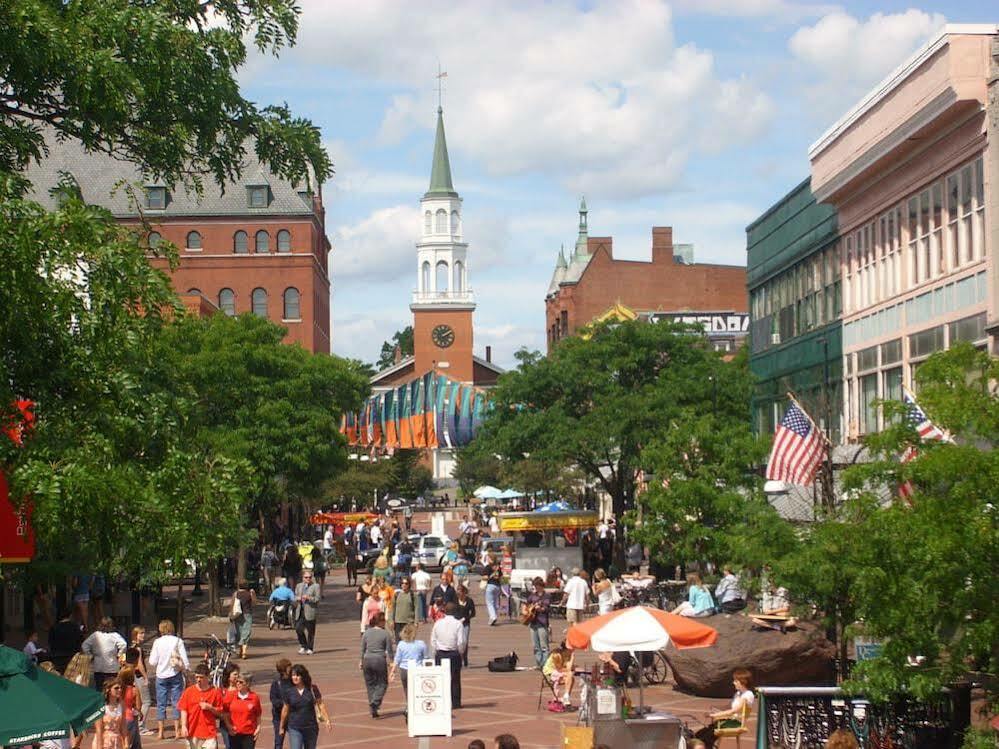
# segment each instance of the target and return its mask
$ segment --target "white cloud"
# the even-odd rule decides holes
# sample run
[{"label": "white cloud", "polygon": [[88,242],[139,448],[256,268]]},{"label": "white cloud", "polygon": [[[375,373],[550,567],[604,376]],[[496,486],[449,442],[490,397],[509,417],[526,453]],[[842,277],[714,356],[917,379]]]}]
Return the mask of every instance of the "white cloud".
[{"label": "white cloud", "polygon": [[421,224],[420,212],[416,206],[398,205],[377,210],[355,224],[338,226],[334,232],[333,273],[338,282],[344,279],[363,279],[367,281],[382,281],[398,279],[411,274],[415,277],[415,257],[414,239]]},{"label": "white cloud", "polygon": [[840,11],[828,14],[813,25],[799,28],[789,40],[789,50],[798,61],[814,71],[817,80],[809,83],[809,101],[821,116],[835,117],[853,105],[875,85],[908,57],[929,37],[945,23],[944,15],[910,9],[898,14],[876,13],[865,21]]},{"label": "white cloud", "polygon": [[414,130],[431,128],[436,100],[432,83],[438,58],[450,72],[445,96],[450,148],[478,160],[491,175],[538,173],[550,174],[575,191],[623,197],[666,192],[679,181],[686,163],[700,152],[719,150],[755,138],[768,124],[774,110],[770,99],[749,81],[720,79],[711,52],[674,42],[670,8],[664,0],[599,0],[583,11],[571,0],[527,5],[494,1],[456,4],[440,0],[419,3],[373,0],[364,4],[310,0],[303,3],[305,20],[294,55],[310,65],[356,72],[379,84],[399,86],[381,122],[379,137],[384,144],[398,141]]},{"label": "white cloud", "polygon": [[806,18],[818,16],[835,10],[836,6],[832,4],[803,3],[792,0],[674,0],[673,5],[679,13],[700,14],[727,17],[763,17],[774,18],[789,24]]}]

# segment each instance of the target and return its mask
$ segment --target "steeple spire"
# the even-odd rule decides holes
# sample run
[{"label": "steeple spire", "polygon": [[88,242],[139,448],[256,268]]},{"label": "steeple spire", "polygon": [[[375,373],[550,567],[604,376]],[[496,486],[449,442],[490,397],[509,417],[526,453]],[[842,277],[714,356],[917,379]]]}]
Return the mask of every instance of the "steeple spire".
[{"label": "steeple spire", "polygon": [[579,231],[577,239],[574,257],[585,259],[589,257],[588,246],[587,208],[584,195],[581,199],[579,210]]},{"label": "steeple spire", "polygon": [[564,253],[564,244],[561,244],[560,251],[557,260],[556,267],[564,269],[567,268],[567,262]]},{"label": "steeple spire", "polygon": [[429,188],[424,197],[458,197],[453,186],[442,115],[443,108],[439,106],[437,111],[438,115],[431,176]]}]

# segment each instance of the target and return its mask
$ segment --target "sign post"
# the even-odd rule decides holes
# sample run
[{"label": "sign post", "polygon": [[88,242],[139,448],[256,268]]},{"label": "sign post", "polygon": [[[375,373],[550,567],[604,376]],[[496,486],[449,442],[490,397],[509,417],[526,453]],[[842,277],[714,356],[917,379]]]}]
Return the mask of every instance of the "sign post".
[{"label": "sign post", "polygon": [[450,665],[446,662],[438,667],[433,661],[425,660],[420,665],[408,668],[407,704],[409,737],[440,736],[452,736],[452,717],[450,683]]}]

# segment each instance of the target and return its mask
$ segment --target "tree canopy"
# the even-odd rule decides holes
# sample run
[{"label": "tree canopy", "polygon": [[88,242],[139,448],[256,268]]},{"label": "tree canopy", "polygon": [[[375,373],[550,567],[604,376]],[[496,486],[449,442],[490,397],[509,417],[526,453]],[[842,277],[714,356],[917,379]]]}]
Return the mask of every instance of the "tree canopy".
[{"label": "tree canopy", "polygon": [[201,186],[205,176],[222,185],[239,174],[247,146],[276,174],[295,183],[313,176],[315,189],[332,173],[331,161],[322,146],[319,131],[310,121],[293,115],[284,104],[260,107],[242,96],[235,76],[247,58],[247,41],[260,51],[276,54],[296,40],[299,11],[293,0],[215,0],[208,2],[105,0],[54,2],[47,0],[10,0],[0,4],[0,64],[4,85],[0,95],[0,170],[15,171],[45,156],[45,128],[53,128],[58,137],[77,138],[88,148],[136,162],[153,178]]},{"label": "tree canopy", "polygon": [[414,355],[414,331],[412,326],[410,325],[394,333],[391,339],[383,342],[379,357],[374,368],[378,371],[391,367],[395,362],[395,351],[397,347],[400,351],[402,357]]}]

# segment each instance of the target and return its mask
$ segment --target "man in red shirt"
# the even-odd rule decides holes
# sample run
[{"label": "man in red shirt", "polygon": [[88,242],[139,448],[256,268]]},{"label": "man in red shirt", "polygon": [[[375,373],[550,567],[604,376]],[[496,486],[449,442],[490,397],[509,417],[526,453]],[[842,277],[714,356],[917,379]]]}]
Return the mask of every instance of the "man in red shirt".
[{"label": "man in red shirt", "polygon": [[222,713],[223,696],[221,690],[212,686],[209,679],[209,670],[207,664],[198,664],[194,671],[195,684],[184,691],[178,704],[181,717],[181,738],[186,738],[190,749],[217,749],[217,734],[218,720]]},{"label": "man in red shirt", "polygon": [[254,749],[256,737],[259,732],[262,709],[258,695],[249,689],[249,676],[241,673],[235,677],[236,689],[227,691],[223,698],[224,719],[230,738],[230,749]]}]

